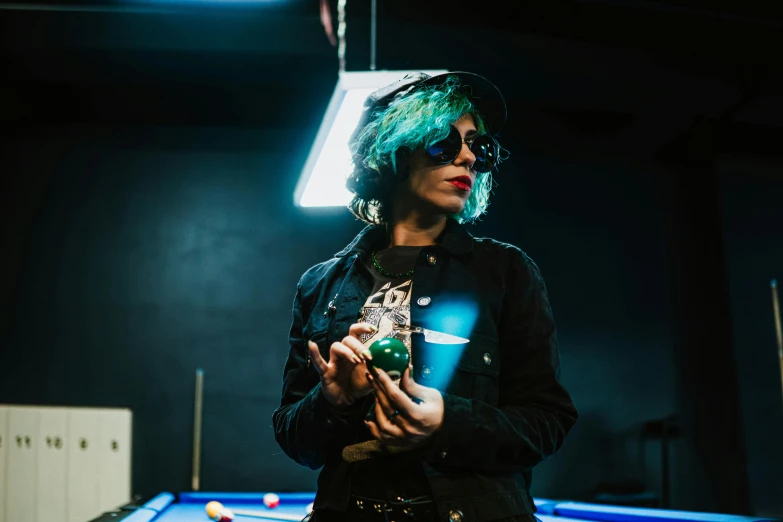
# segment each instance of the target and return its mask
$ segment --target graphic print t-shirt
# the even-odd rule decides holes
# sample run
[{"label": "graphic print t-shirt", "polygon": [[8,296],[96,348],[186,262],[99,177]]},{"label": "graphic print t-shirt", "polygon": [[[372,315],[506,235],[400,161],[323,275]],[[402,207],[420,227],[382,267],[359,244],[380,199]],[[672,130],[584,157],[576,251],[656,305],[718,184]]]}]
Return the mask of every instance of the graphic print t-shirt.
[{"label": "graphic print t-shirt", "polygon": [[[366,348],[379,339],[386,337],[394,337],[403,342],[410,352],[410,333],[394,331],[394,323],[410,326],[410,303],[412,288],[412,277],[391,278],[380,273],[375,267],[370,256],[367,262],[369,271],[374,275],[374,286],[372,292],[364,304],[358,321],[371,324],[377,327],[378,331],[373,334],[364,334],[361,339]],[[376,253],[376,258],[379,264],[386,272],[398,275],[407,273],[414,267],[421,247],[406,247],[402,246],[387,249]]]},{"label": "graphic print t-shirt", "polygon": [[[361,497],[377,499],[393,500],[397,497],[410,498],[431,494],[430,487],[422,468],[420,457],[414,452],[410,452],[352,463],[352,494]],[[412,288],[412,277],[391,278],[383,275],[374,267],[371,257],[368,257],[367,266],[374,279],[373,290],[363,305],[359,321],[375,325],[379,330],[375,333],[362,336],[362,341],[365,347],[369,347],[374,341],[384,337],[395,337],[405,344],[410,354],[410,332],[396,332],[393,327],[394,322],[410,326],[410,303]],[[376,258],[381,267],[388,273],[397,274],[405,274],[415,266],[421,247],[393,247],[376,253]]]}]

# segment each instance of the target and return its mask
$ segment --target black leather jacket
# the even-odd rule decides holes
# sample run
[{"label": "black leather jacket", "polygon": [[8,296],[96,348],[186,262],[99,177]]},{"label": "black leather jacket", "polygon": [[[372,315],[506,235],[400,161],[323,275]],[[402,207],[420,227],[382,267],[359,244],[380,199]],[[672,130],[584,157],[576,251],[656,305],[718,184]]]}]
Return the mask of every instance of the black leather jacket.
[{"label": "black leather jacket", "polygon": [[[559,381],[559,359],[555,326],[543,279],[536,264],[518,248],[494,240],[474,238],[459,224],[450,219],[439,244],[422,248],[413,277],[410,324],[469,338],[462,351],[452,345],[430,345],[419,335],[412,335],[413,377],[420,384],[437,388],[443,393],[445,410],[442,428],[432,436],[421,457],[442,521],[458,510],[463,521],[484,521],[536,512],[530,492],[532,468],[558,450],[578,417],[574,402]],[[276,440],[289,457],[313,470],[322,467],[314,508],[346,511],[350,494],[349,466],[341,459],[342,447],[372,438],[362,421],[372,402],[372,396],[341,412],[330,406],[321,393],[318,374],[310,363],[305,340],[314,339],[327,359],[331,344],[344,338],[372,289],[372,277],[363,261],[375,249],[385,248],[385,227],[369,226],[335,257],[308,270],[299,281],[294,302],[289,354],[284,371],[281,404],[273,415]]]}]

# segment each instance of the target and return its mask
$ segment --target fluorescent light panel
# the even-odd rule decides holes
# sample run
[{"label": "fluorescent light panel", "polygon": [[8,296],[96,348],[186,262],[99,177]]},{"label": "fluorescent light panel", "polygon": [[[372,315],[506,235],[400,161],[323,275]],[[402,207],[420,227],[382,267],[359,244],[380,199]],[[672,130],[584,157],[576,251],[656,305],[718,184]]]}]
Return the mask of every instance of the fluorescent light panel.
[{"label": "fluorescent light panel", "polygon": [[[409,71],[359,71],[340,73],[336,87],[332,96],[299,180],[294,196],[295,204],[304,207],[315,207],[346,206],[351,198],[351,194],[345,187],[346,177],[352,170],[348,141],[360,118],[366,97],[378,88],[388,85],[404,77]],[[444,74],[448,70],[428,70],[423,72],[430,75]]]}]

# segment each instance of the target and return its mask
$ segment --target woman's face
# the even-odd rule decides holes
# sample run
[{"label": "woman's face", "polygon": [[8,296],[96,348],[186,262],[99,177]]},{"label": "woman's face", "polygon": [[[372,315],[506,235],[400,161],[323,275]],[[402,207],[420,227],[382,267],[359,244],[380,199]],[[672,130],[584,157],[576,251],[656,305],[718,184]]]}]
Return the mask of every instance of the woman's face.
[{"label": "woman's face", "polygon": [[[445,165],[437,165],[423,150],[415,151],[410,158],[410,171],[402,192],[398,197],[403,197],[408,204],[404,207],[414,207],[426,213],[439,214],[457,214],[461,212],[473,188],[477,175],[472,169],[476,158],[464,142],[459,154],[453,162]],[[477,132],[472,116],[464,115],[453,124],[464,140]]]}]

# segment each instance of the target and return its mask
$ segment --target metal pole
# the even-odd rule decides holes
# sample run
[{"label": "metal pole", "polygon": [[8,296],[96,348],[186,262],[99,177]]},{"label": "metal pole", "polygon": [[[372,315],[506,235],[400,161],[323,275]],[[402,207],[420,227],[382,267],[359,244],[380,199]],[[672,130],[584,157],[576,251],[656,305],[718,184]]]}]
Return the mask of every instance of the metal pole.
[{"label": "metal pole", "polygon": [[662,503],[661,507],[665,509],[669,509],[670,499],[670,487],[669,454],[668,424],[665,420],[662,421],[661,444],[661,458],[662,490],[661,494],[662,498]]},{"label": "metal pole", "polygon": [[337,31],[338,39],[338,51],[339,71],[344,72],[346,68],[346,60],[345,56],[346,52],[346,40],[345,36],[346,32],[346,16],[345,9],[347,0],[338,0],[337,8],[338,14],[338,27]]},{"label": "metal pole", "polygon": [[202,411],[203,399],[203,369],[197,369],[196,374],[194,412],[193,439],[192,482],[192,491],[200,491],[200,464],[201,442]]},{"label": "metal pole", "polygon": [[377,32],[377,0],[371,0],[371,36],[370,59],[370,70],[374,71],[376,68],[376,54]]},{"label": "metal pole", "polygon": [[773,307],[774,320],[775,326],[778,351],[778,355],[780,367],[781,381],[781,385],[783,388],[783,334],[781,330],[781,324],[780,309],[777,290],[777,283],[775,279],[772,279],[770,284],[771,288]]}]

